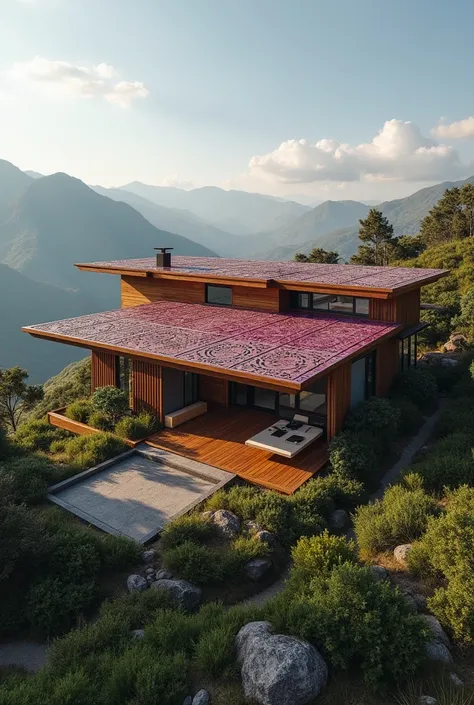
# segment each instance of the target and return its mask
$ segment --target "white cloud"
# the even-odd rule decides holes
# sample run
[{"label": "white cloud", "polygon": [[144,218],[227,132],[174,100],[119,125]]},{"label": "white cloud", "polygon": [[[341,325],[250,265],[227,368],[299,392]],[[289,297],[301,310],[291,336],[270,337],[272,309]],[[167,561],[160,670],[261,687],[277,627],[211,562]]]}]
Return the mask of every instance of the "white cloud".
[{"label": "white cloud", "polygon": [[168,187],[172,187],[184,190],[190,190],[194,188],[194,184],[190,181],[181,178],[175,174],[171,175],[165,177],[161,182],[161,186]]},{"label": "white cloud", "polygon": [[109,102],[122,107],[129,107],[133,100],[147,97],[149,92],[142,82],[129,82],[121,80],[117,71],[111,66],[105,63],[89,66],[77,65],[62,61],[55,61],[36,56],[32,61],[19,62],[13,65],[12,75],[15,80],[35,85],[47,91],[69,97],[82,98],[102,97]]},{"label": "white cloud", "polygon": [[462,139],[474,137],[474,117],[469,117],[446,125],[443,121],[432,129],[432,134],[440,138],[455,139]]},{"label": "white cloud", "polygon": [[322,139],[313,144],[304,139],[284,141],[276,150],[265,155],[252,157],[249,164],[250,174],[273,182],[288,183],[309,183],[321,181],[335,182],[400,180],[407,181],[423,181],[440,180],[462,175],[464,168],[455,149],[445,144],[439,144],[423,135],[415,124],[394,119],[385,122],[384,126],[371,142],[353,146],[330,139]]}]

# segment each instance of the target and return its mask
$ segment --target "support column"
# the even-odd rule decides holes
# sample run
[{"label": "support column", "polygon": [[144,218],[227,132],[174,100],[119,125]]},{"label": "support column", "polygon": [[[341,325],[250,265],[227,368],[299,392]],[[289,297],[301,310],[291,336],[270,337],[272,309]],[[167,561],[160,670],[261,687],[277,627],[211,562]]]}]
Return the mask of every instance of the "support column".
[{"label": "support column", "polygon": [[162,419],[162,368],[159,364],[132,359],[132,407],[134,411],[139,412],[144,411],[149,412],[156,416],[161,423]]},{"label": "support column", "polygon": [[107,351],[97,350],[91,350],[91,389],[92,393],[98,388],[108,386],[116,386],[116,355]]},{"label": "support column", "polygon": [[350,407],[351,391],[351,364],[348,363],[337,368],[328,375],[327,394],[327,438],[329,442],[342,428],[347,413]]}]

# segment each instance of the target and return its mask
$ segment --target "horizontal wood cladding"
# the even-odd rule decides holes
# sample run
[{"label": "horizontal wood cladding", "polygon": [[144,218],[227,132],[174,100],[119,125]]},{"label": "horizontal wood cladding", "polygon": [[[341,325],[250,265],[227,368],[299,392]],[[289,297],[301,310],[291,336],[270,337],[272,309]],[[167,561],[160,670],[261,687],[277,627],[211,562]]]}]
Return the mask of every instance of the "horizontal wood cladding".
[{"label": "horizontal wood cladding", "polygon": [[207,375],[200,374],[199,379],[199,397],[201,401],[227,406],[229,402],[228,397],[228,384],[227,380],[221,379]]},{"label": "horizontal wood cladding", "polygon": [[370,299],[369,304],[369,319],[390,322],[396,322],[406,326],[413,325],[419,322],[420,312],[420,288],[386,300],[380,299]]},{"label": "horizontal wood cladding", "polygon": [[183,303],[205,303],[205,284],[201,282],[185,281],[178,281],[165,279],[141,278],[121,276],[121,304],[122,308],[131,307],[163,300],[168,301],[175,301]]},{"label": "horizontal wood cladding", "polygon": [[391,339],[378,346],[376,353],[376,396],[385,396],[389,390],[393,380],[399,369],[400,364],[399,351],[399,343],[398,339]]},{"label": "horizontal wood cladding", "polygon": [[132,359],[132,407],[134,411],[139,412],[145,411],[154,414],[161,422],[162,418],[162,369],[160,365],[150,362],[148,362]]},{"label": "horizontal wood cladding", "polygon": [[233,306],[251,309],[256,309],[265,310],[271,312],[279,312],[280,308],[280,295],[279,290],[275,288],[265,289],[259,289],[243,286],[233,286]]},{"label": "horizontal wood cladding", "polygon": [[337,367],[333,372],[328,375],[327,396],[327,439],[329,441],[342,429],[345,417],[350,407],[351,391],[351,362]]},{"label": "horizontal wood cladding", "polygon": [[92,350],[91,355],[91,388],[93,393],[98,388],[108,386],[115,386],[116,382],[116,355],[110,352],[101,350]]}]

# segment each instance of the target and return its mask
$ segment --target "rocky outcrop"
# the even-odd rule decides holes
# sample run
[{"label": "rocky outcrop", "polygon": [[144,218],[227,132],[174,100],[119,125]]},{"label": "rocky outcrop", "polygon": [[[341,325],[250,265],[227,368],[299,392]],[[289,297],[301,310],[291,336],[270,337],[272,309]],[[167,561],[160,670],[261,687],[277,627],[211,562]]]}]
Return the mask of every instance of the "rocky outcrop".
[{"label": "rocky outcrop", "polygon": [[452,657],[450,652],[448,648],[442,643],[438,641],[434,640],[429,642],[425,645],[425,655],[428,660],[447,665],[450,665],[452,662]]},{"label": "rocky outcrop", "polygon": [[394,556],[397,561],[406,568],[407,566],[407,562],[408,556],[412,548],[412,544],[403,544],[397,546],[394,550]]},{"label": "rocky outcrop", "polygon": [[459,333],[452,333],[448,341],[443,347],[443,352],[461,352],[467,349],[469,345],[467,338],[463,334]]},{"label": "rocky outcrop", "polygon": [[329,529],[333,531],[342,531],[348,526],[349,522],[349,516],[347,512],[343,509],[335,509],[329,517],[328,524]]},{"label": "rocky outcrop", "polygon": [[370,569],[374,578],[379,581],[385,580],[389,578],[389,574],[387,569],[383,566],[379,565],[372,565],[371,564]]},{"label": "rocky outcrop", "polygon": [[201,689],[194,697],[192,700],[192,705],[208,705],[210,701],[210,697],[208,692],[205,690]]},{"label": "rocky outcrop", "polygon": [[148,550],[147,550],[142,553],[142,560],[145,564],[149,564],[154,562],[156,558],[156,551],[152,549]]},{"label": "rocky outcrop", "polygon": [[220,509],[213,513],[212,518],[213,523],[215,524],[219,532],[225,537],[231,539],[235,537],[241,531],[241,524],[240,520],[236,515],[229,511],[224,509]]},{"label": "rocky outcrop", "polygon": [[449,638],[438,619],[432,615],[421,615],[422,618],[431,631],[432,637],[435,641],[441,642],[447,648],[451,648],[451,643]]},{"label": "rocky outcrop", "polygon": [[199,605],[202,598],[202,592],[199,588],[184,580],[161,579],[156,581],[151,584],[151,589],[160,590],[167,592],[173,600],[179,604],[185,611],[194,611]]},{"label": "rocky outcrop", "polygon": [[251,560],[246,564],[244,569],[246,577],[252,581],[257,582],[261,580],[266,573],[270,570],[272,566],[272,561],[268,558],[256,558]]},{"label": "rocky outcrop", "polygon": [[133,574],[128,577],[127,582],[127,588],[130,593],[138,592],[142,592],[147,589],[148,585],[147,580],[142,576],[137,574]]},{"label": "rocky outcrop", "polygon": [[288,636],[271,634],[271,624],[264,622],[255,622],[248,624],[241,629],[236,638],[237,659],[241,667],[242,683],[245,697],[262,705],[306,705],[319,695],[327,680],[328,671],[326,663],[317,650],[307,642]]},{"label": "rocky outcrop", "polygon": [[155,580],[168,580],[172,579],[173,576],[170,572],[163,569],[161,569],[156,572],[155,576]]}]

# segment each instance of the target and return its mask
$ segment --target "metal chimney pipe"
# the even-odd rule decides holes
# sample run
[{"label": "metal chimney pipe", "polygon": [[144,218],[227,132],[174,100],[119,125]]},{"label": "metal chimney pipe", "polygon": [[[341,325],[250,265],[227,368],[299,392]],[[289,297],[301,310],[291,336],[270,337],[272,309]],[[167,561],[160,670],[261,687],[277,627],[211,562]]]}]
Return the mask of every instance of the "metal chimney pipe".
[{"label": "metal chimney pipe", "polygon": [[158,251],[156,255],[156,266],[162,268],[167,268],[171,267],[171,253],[167,251],[175,248],[167,247],[155,247],[154,249]]}]

